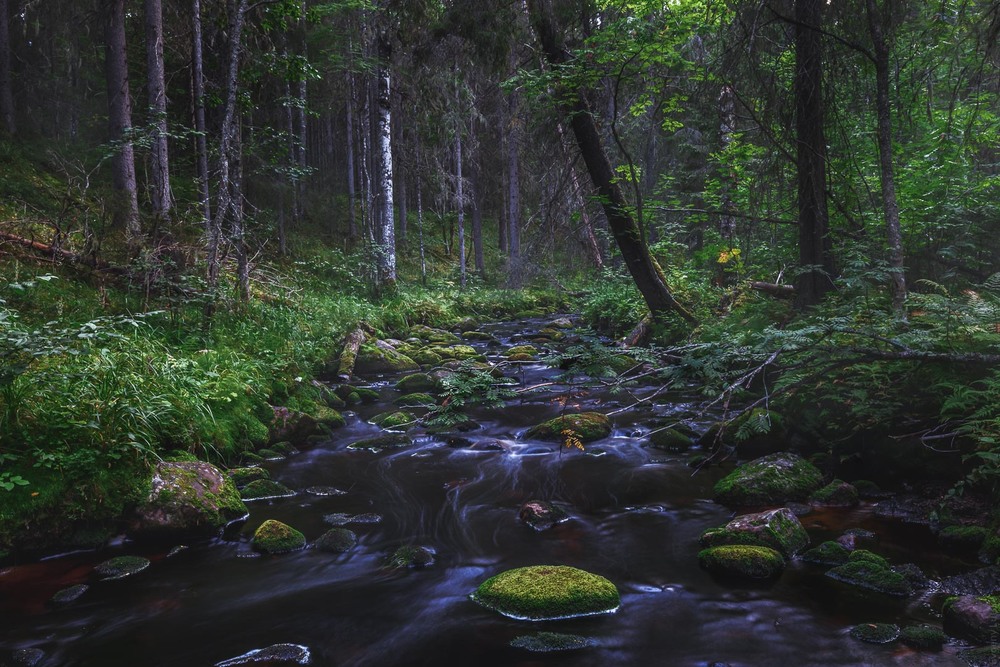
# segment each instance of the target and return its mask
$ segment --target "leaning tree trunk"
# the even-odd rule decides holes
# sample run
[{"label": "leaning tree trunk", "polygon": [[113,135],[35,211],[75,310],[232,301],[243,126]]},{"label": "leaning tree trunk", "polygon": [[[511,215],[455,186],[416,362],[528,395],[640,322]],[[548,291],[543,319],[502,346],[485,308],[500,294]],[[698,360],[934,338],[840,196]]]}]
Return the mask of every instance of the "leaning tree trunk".
[{"label": "leaning tree trunk", "polygon": [[[693,315],[676,301],[668,287],[661,269],[652,255],[635,219],[631,215],[628,204],[618,184],[618,179],[604,150],[596,123],[582,91],[578,92],[563,103],[563,115],[568,116],[578,145],[601,201],[613,235],[630,272],[653,317],[661,320],[673,311],[691,324],[698,324]],[[569,56],[556,31],[549,0],[528,0],[532,20],[546,58],[555,67],[567,62]]]},{"label": "leaning tree trunk", "polygon": [[202,26],[200,0],[193,0],[192,9],[192,69],[194,105],[194,121],[195,121],[199,195],[205,227],[209,228],[211,224],[211,203],[210,199],[206,117],[205,113]]},{"label": "leaning tree trunk", "polygon": [[866,0],[866,5],[876,73],[876,94],[877,140],[879,155],[882,204],[885,219],[891,277],[892,310],[899,317],[905,317],[904,305],[907,293],[904,264],[899,207],[896,194],[893,159],[890,97],[889,46],[883,23],[885,14],[879,11],[876,0]]},{"label": "leaning tree trunk", "polygon": [[795,41],[796,63],[794,86],[796,109],[798,188],[799,261],[801,273],[797,282],[796,308],[805,308],[819,303],[825,294],[833,288],[832,278],[835,271],[828,229],[829,216],[827,207],[825,166],[826,160],[826,145],[824,129],[824,112],[821,87],[822,75],[821,24],[823,0],[795,0]]},{"label": "leaning tree trunk", "polygon": [[16,121],[12,90],[12,83],[10,69],[11,50],[10,45],[8,6],[8,0],[0,0],[0,117],[2,117],[3,127],[9,136],[16,135]]},{"label": "leaning tree trunk", "polygon": [[378,178],[380,206],[379,225],[379,239],[377,251],[378,281],[380,289],[391,292],[395,287],[396,279],[396,256],[393,205],[393,176],[390,69],[391,47],[387,38],[381,37],[379,41],[379,53],[377,110],[378,136],[380,160]]},{"label": "leaning tree trunk", "polygon": [[106,0],[104,5],[105,15],[105,34],[106,46],[105,55],[106,77],[109,111],[109,133],[111,141],[119,144],[112,160],[112,184],[115,195],[113,206],[113,221],[116,227],[124,228],[128,245],[134,252],[139,244],[141,236],[133,146],[127,135],[131,128],[131,103],[129,90],[126,48],[125,17],[125,0]]},{"label": "leaning tree trunk", "polygon": [[167,112],[164,67],[164,52],[162,9],[161,0],[145,0],[146,43],[147,57],[147,81],[149,108],[155,133],[152,138],[151,155],[151,175],[152,185],[151,202],[154,216],[162,220],[169,220],[172,206],[172,198],[169,171]]}]

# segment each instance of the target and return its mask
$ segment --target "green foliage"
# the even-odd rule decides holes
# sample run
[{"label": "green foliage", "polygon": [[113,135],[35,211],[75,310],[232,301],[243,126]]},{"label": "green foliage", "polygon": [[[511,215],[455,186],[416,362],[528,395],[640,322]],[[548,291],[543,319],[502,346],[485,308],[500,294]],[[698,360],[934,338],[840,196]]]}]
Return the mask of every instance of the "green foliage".
[{"label": "green foliage", "polygon": [[599,279],[594,281],[581,305],[581,313],[589,325],[614,337],[623,336],[638,324],[648,312],[646,305],[631,278],[619,271],[606,270]]},{"label": "green foliage", "polygon": [[517,395],[511,387],[515,382],[505,378],[498,379],[490,372],[481,368],[476,362],[467,361],[462,363],[456,371],[445,376],[442,380],[442,388],[439,394],[441,398],[440,403],[428,414],[427,421],[431,425],[445,427],[465,422],[467,417],[464,411],[469,407],[480,406],[491,408],[501,407],[505,401]]}]

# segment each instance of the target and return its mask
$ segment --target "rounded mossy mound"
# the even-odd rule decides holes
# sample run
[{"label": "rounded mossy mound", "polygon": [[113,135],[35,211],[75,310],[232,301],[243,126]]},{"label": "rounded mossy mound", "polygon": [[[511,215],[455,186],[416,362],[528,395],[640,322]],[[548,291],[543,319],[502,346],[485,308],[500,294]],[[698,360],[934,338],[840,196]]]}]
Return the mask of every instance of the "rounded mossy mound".
[{"label": "rounded mossy mound", "polygon": [[314,545],[317,550],[332,553],[342,553],[350,550],[357,542],[357,535],[352,531],[345,528],[332,528],[326,532],[315,541]]},{"label": "rounded mossy mound", "polygon": [[818,546],[803,553],[800,557],[803,561],[819,565],[837,566],[842,565],[849,560],[850,552],[847,548],[835,541],[825,541]]},{"label": "rounded mossy mound", "polygon": [[413,373],[402,378],[398,381],[395,386],[398,390],[408,394],[419,392],[436,392],[441,390],[442,386],[440,380],[426,373]]},{"label": "rounded mossy mound", "polygon": [[865,623],[854,626],[850,631],[850,636],[855,639],[869,643],[878,644],[886,644],[895,641],[900,635],[900,630],[898,626],[894,624],[882,623]]},{"label": "rounded mossy mound", "polygon": [[982,546],[989,534],[989,530],[981,526],[970,526],[954,525],[943,528],[938,535],[938,539],[942,546],[949,548],[971,550],[978,549]]},{"label": "rounded mossy mound", "polygon": [[822,485],[823,475],[815,466],[795,454],[787,453],[777,453],[757,459],[741,466],[718,482],[714,487],[715,501],[728,506],[776,505],[792,501],[803,501]]},{"label": "rounded mossy mound", "polygon": [[614,584],[605,578],[570,566],[541,565],[518,568],[500,573],[482,583],[470,598],[483,606],[513,618],[529,620],[548,620],[593,615],[614,612],[620,605],[620,596]]},{"label": "rounded mossy mound", "polygon": [[780,553],[770,547],[747,545],[729,545],[714,547],[703,550],[698,554],[699,564],[711,573],[725,576],[755,579],[771,579],[781,574],[785,565],[784,559]]},{"label": "rounded mossy mound", "polygon": [[267,469],[259,467],[241,467],[228,470],[228,474],[238,488],[242,488],[251,482],[261,479],[270,479],[270,474]]},{"label": "rounded mossy mound", "polygon": [[296,494],[294,491],[275,481],[268,479],[257,479],[246,485],[240,492],[243,499],[248,501],[257,500],[290,497]]},{"label": "rounded mossy mound", "polygon": [[415,392],[406,394],[395,399],[394,403],[401,407],[433,407],[437,404],[435,398],[429,394],[421,392]]},{"label": "rounded mossy mound", "polygon": [[388,430],[405,430],[417,422],[417,418],[413,413],[406,411],[398,411],[394,412],[387,412],[381,413],[373,417],[371,421],[382,428]]},{"label": "rounded mossy mound", "polygon": [[419,365],[409,357],[397,351],[383,341],[379,341],[375,344],[367,343],[362,345],[359,350],[354,369],[357,374],[362,375],[381,373],[394,373],[419,370]]},{"label": "rounded mossy mound", "polygon": [[254,550],[266,554],[278,554],[298,550],[304,548],[306,544],[306,538],[301,532],[277,520],[267,520],[257,528],[253,536],[251,543]]},{"label": "rounded mossy mound", "polygon": [[727,545],[746,545],[765,546],[776,550],[786,557],[790,558],[807,546],[809,539],[807,532],[793,512],[788,507],[768,511],[743,515],[735,518],[724,527],[706,531],[701,537],[700,542],[703,547],[711,547]]},{"label": "rounded mossy mound", "polygon": [[525,437],[549,440],[559,440],[565,437],[564,431],[571,431],[573,435],[583,441],[592,441],[607,437],[611,432],[611,425],[607,415],[595,412],[585,412],[581,413],[564,415],[542,423],[530,429],[525,433]]},{"label": "rounded mossy mound", "polygon": [[880,556],[864,550],[859,550],[851,553],[848,562],[826,572],[826,576],[846,584],[898,597],[905,597],[911,595],[914,591],[914,587],[906,577],[890,568],[886,560]]},{"label": "rounded mossy mound", "polygon": [[928,650],[939,650],[947,640],[947,635],[940,629],[932,626],[922,625],[911,625],[902,629],[900,633],[900,638],[902,642],[914,648]]},{"label": "rounded mossy mound", "polygon": [[650,433],[650,446],[654,448],[672,452],[682,452],[688,450],[693,444],[691,438],[678,430],[673,428],[663,428]]},{"label": "rounded mossy mound", "polygon": [[851,507],[856,506],[859,502],[859,495],[857,490],[853,485],[838,479],[836,479],[814,492],[810,498],[811,503],[818,505],[841,507]]}]

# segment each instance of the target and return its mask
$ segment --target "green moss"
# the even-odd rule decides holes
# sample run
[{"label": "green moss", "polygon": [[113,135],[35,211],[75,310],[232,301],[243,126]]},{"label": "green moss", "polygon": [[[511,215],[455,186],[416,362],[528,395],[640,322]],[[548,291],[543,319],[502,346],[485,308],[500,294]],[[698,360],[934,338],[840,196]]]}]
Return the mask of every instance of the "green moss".
[{"label": "green moss", "polygon": [[401,568],[424,567],[433,564],[434,560],[434,553],[428,547],[407,545],[399,547],[387,560],[387,566],[393,568]]},{"label": "green moss", "polygon": [[299,531],[279,521],[273,520],[267,520],[257,528],[250,543],[255,550],[267,554],[280,554],[304,548],[306,541],[305,536]]},{"label": "green moss", "polygon": [[289,497],[294,495],[294,491],[275,481],[268,479],[257,479],[248,483],[240,492],[240,494],[243,500],[255,500],[276,498]]},{"label": "green moss", "polygon": [[488,608],[510,617],[532,620],[543,620],[591,615],[612,612],[620,606],[620,596],[615,586],[605,578],[573,567],[544,565],[524,567],[506,571],[484,581],[470,598]]},{"label": "green moss", "polygon": [[818,546],[805,552],[801,556],[802,560],[808,562],[821,565],[826,565],[835,566],[844,564],[848,562],[850,555],[850,551],[842,545],[833,541],[826,541]]},{"label": "green moss", "polygon": [[730,545],[753,545],[769,547],[790,558],[807,546],[809,541],[808,534],[793,513],[787,508],[780,509],[738,516],[723,528],[706,531],[701,538],[701,545],[708,547]]},{"label": "green moss", "polygon": [[375,424],[386,430],[404,430],[417,422],[416,416],[409,412],[403,411],[387,412],[375,416],[370,420]]},{"label": "green moss", "polygon": [[330,407],[323,405],[318,405],[310,411],[310,415],[314,418],[319,425],[328,429],[343,427],[346,423],[344,417],[336,410]]},{"label": "green moss", "polygon": [[977,598],[977,599],[990,605],[994,613],[1000,614],[1000,594],[994,594],[992,595],[981,596]]},{"label": "green moss", "polygon": [[850,632],[851,637],[868,643],[879,644],[886,644],[895,641],[900,635],[900,631],[899,627],[893,624],[881,623],[865,623],[853,627]]},{"label": "green moss", "polygon": [[538,352],[537,348],[531,345],[521,345],[517,346],[513,346],[507,350],[506,355],[509,359],[513,359],[516,356],[525,355],[521,360],[534,360],[537,356]]},{"label": "green moss", "polygon": [[979,559],[983,562],[991,564],[1000,564],[1000,535],[990,534],[984,541],[978,555]]},{"label": "green moss", "polygon": [[162,456],[162,460],[169,462],[195,462],[199,461],[198,457],[192,453],[184,450],[179,450],[175,449]]},{"label": "green moss", "polygon": [[1000,666],[1000,646],[992,645],[962,651],[958,653],[958,657],[968,664],[971,667],[996,667]]},{"label": "green moss", "polygon": [[333,553],[342,553],[347,551],[354,547],[357,542],[357,536],[353,531],[343,528],[332,528],[324,533],[321,537],[317,539],[314,545],[317,550]]},{"label": "green moss", "polygon": [[258,450],[258,455],[262,457],[266,461],[275,461],[284,459],[285,455],[282,453],[270,448],[263,448]]},{"label": "green moss", "polygon": [[419,349],[408,355],[422,367],[433,367],[440,364],[445,360],[442,356],[430,349]]},{"label": "green moss", "polygon": [[724,527],[721,528],[715,528],[706,530],[700,537],[699,542],[702,547],[709,548],[730,545],[768,546],[759,536],[743,532],[730,530]]},{"label": "green moss", "polygon": [[827,571],[826,576],[847,584],[893,596],[904,597],[910,595],[913,591],[911,584],[902,575],[875,561],[866,559],[856,559]]},{"label": "green moss", "polygon": [[407,394],[417,392],[438,392],[441,388],[441,381],[425,373],[414,373],[401,378],[395,385],[396,389]]},{"label": "green moss", "polygon": [[981,547],[985,541],[989,532],[985,527],[979,526],[956,526],[947,526],[939,532],[938,538],[942,545],[963,549],[977,549]]},{"label": "green moss", "polygon": [[739,544],[714,547],[702,550],[698,555],[699,564],[709,571],[719,575],[756,579],[768,579],[776,577],[783,571],[785,563],[781,554],[770,547]]},{"label": "green moss", "polygon": [[150,566],[150,561],[145,558],[137,556],[119,556],[103,562],[96,566],[94,570],[105,581],[122,579],[142,572]]},{"label": "green moss", "polygon": [[436,400],[430,394],[417,392],[404,395],[394,400],[395,404],[401,407],[432,407],[436,405]]},{"label": "green moss", "polygon": [[888,561],[883,557],[868,550],[863,549],[859,549],[850,553],[848,560],[850,562],[865,562],[872,563],[880,567],[886,568],[890,567]]},{"label": "green moss", "polygon": [[655,448],[673,452],[681,452],[685,451],[691,447],[692,441],[688,436],[673,428],[666,428],[653,431],[650,435],[650,445]]},{"label": "green moss", "polygon": [[825,486],[814,492],[810,498],[811,502],[816,504],[838,506],[852,506],[857,505],[859,501],[859,497],[857,489],[852,485],[839,479],[836,479]]},{"label": "green moss", "polygon": [[794,454],[786,453],[778,453],[761,458],[739,467],[716,484],[714,490],[716,501],[726,505],[737,506],[771,505],[804,500],[822,484],[822,474],[815,466]]},{"label": "green moss", "polygon": [[469,345],[450,345],[452,346],[442,347],[436,346],[431,348],[431,351],[438,355],[443,359],[448,360],[462,361],[471,360],[484,361],[485,357]]},{"label": "green moss", "polygon": [[409,329],[409,336],[417,338],[423,341],[431,343],[448,344],[458,343],[460,339],[450,332],[422,325],[417,325]]},{"label": "green moss", "polygon": [[524,635],[516,637],[510,642],[510,646],[526,650],[531,652],[542,653],[559,652],[575,650],[596,646],[596,642],[592,639],[576,635],[550,632],[540,632],[533,635]]},{"label": "green moss", "polygon": [[596,440],[606,437],[611,434],[611,425],[608,417],[603,414],[595,412],[583,412],[585,413],[569,414],[545,422],[529,429],[525,434],[525,438],[536,438],[548,440],[561,440],[565,437],[562,432],[569,429],[574,435],[584,442]]},{"label": "green moss", "polygon": [[939,650],[947,640],[947,635],[940,629],[932,626],[922,625],[911,625],[902,629],[900,635],[900,639],[906,644],[915,648],[929,650]]},{"label": "green moss", "polygon": [[393,373],[418,370],[419,365],[409,357],[389,348],[367,342],[360,347],[354,371],[359,374]]},{"label": "green moss", "polygon": [[358,440],[348,445],[348,449],[358,450],[381,451],[385,449],[392,449],[404,447],[412,445],[412,439],[403,434],[392,433]]},{"label": "green moss", "polygon": [[491,343],[499,343],[499,341],[492,335],[488,333],[479,331],[467,331],[462,333],[461,339],[472,341],[479,341]]}]

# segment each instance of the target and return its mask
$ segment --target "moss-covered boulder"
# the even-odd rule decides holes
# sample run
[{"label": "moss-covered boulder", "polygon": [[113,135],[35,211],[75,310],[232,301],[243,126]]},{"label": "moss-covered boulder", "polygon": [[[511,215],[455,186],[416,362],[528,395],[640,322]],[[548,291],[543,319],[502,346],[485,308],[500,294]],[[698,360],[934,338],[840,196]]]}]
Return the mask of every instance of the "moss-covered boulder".
[{"label": "moss-covered boulder", "polygon": [[413,351],[409,356],[423,368],[431,368],[444,362],[444,358],[429,348],[420,348]]},{"label": "moss-covered boulder", "polygon": [[954,525],[942,528],[938,535],[938,539],[942,546],[949,549],[970,550],[976,550],[980,548],[990,533],[986,527],[970,525]]},{"label": "moss-covered boulder", "polygon": [[794,513],[788,507],[774,510],[744,515],[735,518],[724,527],[706,531],[701,537],[701,546],[710,547],[726,545],[754,545],[765,546],[777,551],[789,559],[809,544],[808,534]]},{"label": "moss-covered boulder", "polygon": [[851,552],[840,543],[833,541],[825,541],[818,546],[802,553],[800,557],[803,561],[819,565],[830,566],[838,566],[848,562]]},{"label": "moss-covered boulder", "polygon": [[418,392],[436,393],[442,389],[441,380],[426,373],[413,373],[402,378],[396,382],[395,386],[398,390],[407,394]]},{"label": "moss-covered boulder", "polygon": [[897,597],[905,597],[910,595],[914,592],[914,588],[910,581],[903,575],[893,570],[885,559],[866,550],[858,550],[851,553],[847,563],[833,568],[826,572],[826,576],[849,585]]},{"label": "moss-covered boulder", "polygon": [[472,600],[488,608],[513,618],[539,621],[593,615],[614,612],[620,605],[620,596],[614,584],[605,578],[573,567],[556,565],[542,565],[518,568],[500,573],[484,581],[471,596]]},{"label": "moss-covered boulder", "polygon": [[315,418],[308,414],[282,406],[272,406],[273,416],[269,426],[268,442],[273,443],[285,441],[293,441],[300,442],[321,431]]},{"label": "moss-covered boulder", "polygon": [[334,393],[344,401],[348,405],[354,405],[362,403],[372,403],[377,401],[380,397],[377,391],[368,388],[355,386],[348,384],[341,384],[334,389]]},{"label": "moss-covered boulder", "polygon": [[971,667],[1000,667],[1000,646],[996,645],[990,645],[966,650],[958,653],[958,657]]},{"label": "moss-covered boulder", "polygon": [[251,501],[256,500],[271,499],[295,496],[295,492],[278,482],[268,479],[259,479],[251,482],[240,490],[240,494],[243,500]]},{"label": "moss-covered boulder", "polygon": [[538,351],[537,348],[531,345],[518,345],[508,349],[506,353],[507,358],[511,360],[533,360],[537,358]]},{"label": "moss-covered boulder", "polygon": [[420,392],[406,394],[395,399],[394,403],[401,407],[421,407],[428,408],[433,407],[437,404],[435,398],[429,394]]},{"label": "moss-covered boulder", "polygon": [[76,601],[88,591],[90,587],[86,584],[76,584],[60,590],[55,593],[49,601],[54,605],[66,605]]},{"label": "moss-covered boulder", "polygon": [[396,449],[409,446],[413,444],[412,439],[405,435],[400,433],[389,433],[384,435],[361,439],[349,444],[346,448],[354,450],[365,450],[375,452],[382,451],[388,449]]},{"label": "moss-covered boulder", "polygon": [[982,596],[964,595],[947,599],[942,609],[944,631],[953,636],[981,643],[995,643],[1000,636],[1000,595]]},{"label": "moss-covered boulder", "polygon": [[130,538],[138,540],[164,540],[195,539],[217,535],[224,526],[231,522],[245,518],[248,512],[232,479],[213,465],[205,462],[160,462],[153,469],[144,501],[134,509],[127,531]]},{"label": "moss-covered boulder", "polygon": [[672,428],[662,428],[651,432],[649,438],[651,447],[671,452],[683,452],[689,449],[693,443],[690,437],[676,429]]},{"label": "moss-covered boulder", "polygon": [[699,564],[708,571],[723,576],[756,579],[769,579],[777,576],[784,570],[785,562],[780,553],[770,547],[741,544],[712,547],[698,553]]},{"label": "moss-covered boulder", "polygon": [[227,473],[239,489],[244,487],[251,482],[260,479],[270,479],[270,473],[266,468],[256,467],[242,467],[238,468],[230,469]]},{"label": "moss-covered boulder", "polygon": [[319,429],[326,430],[343,427],[346,423],[345,418],[336,410],[330,407],[323,405],[318,405],[311,411],[311,415],[316,422]]},{"label": "moss-covered boulder", "polygon": [[879,644],[886,644],[895,641],[900,635],[900,629],[896,624],[880,623],[865,623],[854,626],[850,631],[850,636],[855,639],[868,643]]},{"label": "moss-covered boulder", "polygon": [[810,497],[810,503],[817,505],[841,507],[851,507],[856,506],[859,502],[859,495],[857,489],[851,484],[839,479],[836,479],[814,492]]},{"label": "moss-covered boulder", "polygon": [[109,559],[95,566],[94,571],[100,578],[103,581],[117,580],[132,576],[146,570],[150,565],[150,561],[143,557],[127,555]]},{"label": "moss-covered boulder", "polygon": [[414,568],[425,567],[433,564],[434,560],[434,551],[428,547],[422,546],[406,545],[396,549],[386,562],[387,566],[391,568]]},{"label": "moss-covered boulder", "polygon": [[740,466],[717,483],[714,488],[715,500],[720,503],[729,506],[775,505],[805,500],[822,485],[823,476],[819,470],[809,462],[794,454],[788,453],[777,453],[760,458]]},{"label": "moss-covered boulder", "polygon": [[514,638],[510,643],[511,647],[522,649],[535,653],[547,653],[571,651],[597,646],[596,640],[576,635],[551,632],[540,632],[533,635],[522,635]]},{"label": "moss-covered boulder", "polygon": [[287,665],[306,665],[311,663],[311,653],[307,647],[295,644],[282,643],[269,646],[265,648],[253,650],[239,656],[216,663],[214,667],[242,667],[248,665],[264,665],[268,667],[275,667]]},{"label": "moss-covered boulder", "polygon": [[327,531],[315,541],[314,546],[317,550],[332,553],[342,553],[348,551],[356,545],[357,541],[357,537],[355,533],[348,529],[337,527]]},{"label": "moss-covered boulder", "polygon": [[415,325],[409,331],[409,336],[420,339],[425,342],[450,345],[448,344],[460,343],[459,337],[447,331],[430,327],[423,325]]},{"label": "moss-covered boulder", "polygon": [[563,431],[572,431],[574,436],[585,442],[596,440],[607,437],[611,432],[611,423],[606,415],[595,412],[586,412],[582,413],[564,415],[530,428],[525,434],[525,438],[536,438],[546,440],[561,440],[565,437]]},{"label": "moss-covered boulder", "polygon": [[479,361],[484,361],[485,357],[469,345],[452,345],[450,346],[434,346],[430,349],[444,360],[451,361],[466,361],[470,360]]},{"label": "moss-covered boulder", "polygon": [[572,321],[567,317],[562,317],[551,321],[545,325],[545,329],[569,329],[573,327]]},{"label": "moss-covered boulder", "polygon": [[274,449],[268,448],[263,448],[257,451],[257,453],[263,460],[273,462],[282,460],[286,458],[285,454]]},{"label": "moss-covered boulder", "polygon": [[903,628],[900,633],[900,638],[902,642],[914,648],[926,650],[939,650],[947,640],[947,635],[939,628],[926,625],[911,625]]},{"label": "moss-covered boulder", "polygon": [[266,521],[259,526],[252,537],[251,544],[254,550],[266,554],[278,554],[298,550],[304,548],[306,544],[306,538],[301,532],[279,521],[271,519]]},{"label": "moss-covered boulder", "polygon": [[397,411],[395,412],[386,412],[378,414],[371,419],[371,422],[387,430],[404,430],[416,424],[417,418],[413,413],[405,411]]},{"label": "moss-covered boulder", "polygon": [[382,340],[375,343],[365,343],[360,347],[355,367],[355,373],[360,374],[396,373],[419,370],[419,366],[413,359],[397,351]]},{"label": "moss-covered boulder", "polygon": [[494,336],[486,332],[478,331],[467,331],[462,333],[461,338],[466,341],[485,342],[491,346],[495,346],[500,344],[500,341]]},{"label": "moss-covered boulder", "polygon": [[561,508],[543,500],[530,500],[522,505],[518,514],[520,520],[535,530],[540,531],[550,528],[559,523],[568,519],[568,514]]}]

